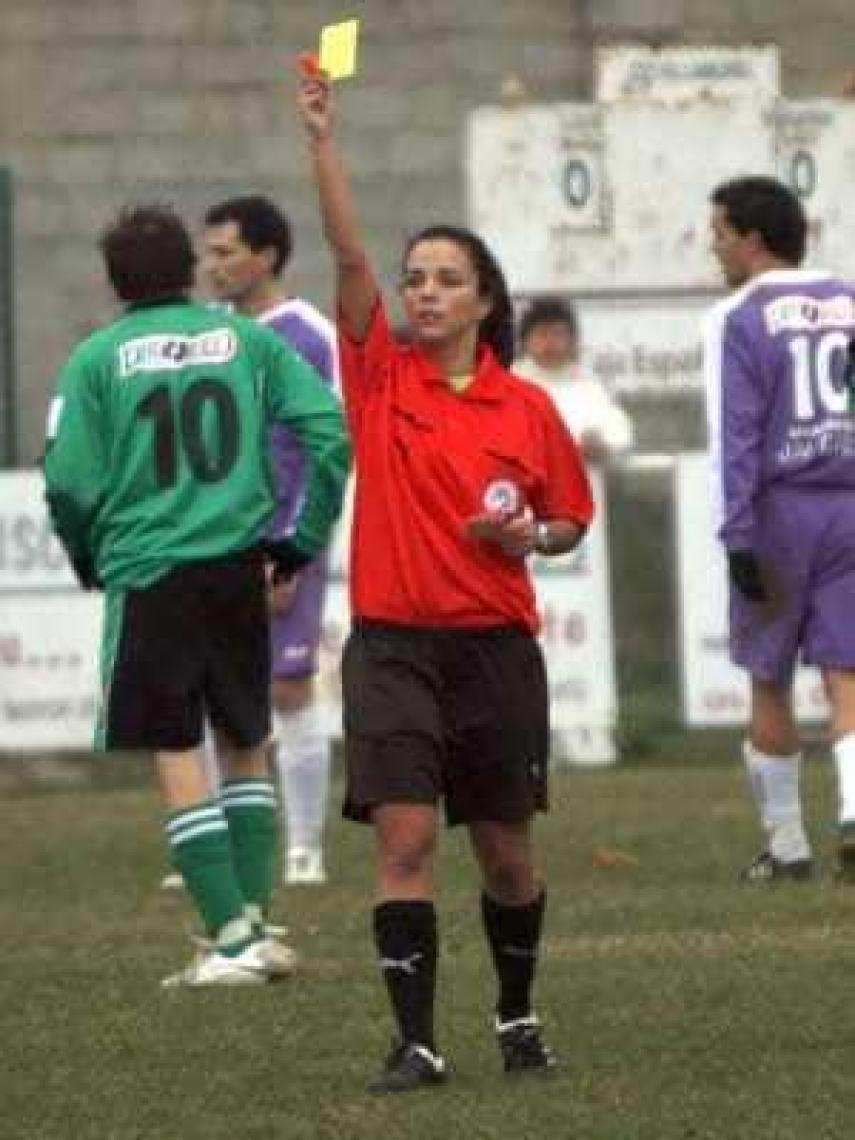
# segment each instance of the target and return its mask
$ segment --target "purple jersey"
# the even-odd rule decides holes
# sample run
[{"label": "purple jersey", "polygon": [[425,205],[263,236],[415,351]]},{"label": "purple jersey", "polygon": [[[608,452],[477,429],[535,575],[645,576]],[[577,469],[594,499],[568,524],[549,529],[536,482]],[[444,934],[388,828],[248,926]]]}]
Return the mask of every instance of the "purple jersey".
[{"label": "purple jersey", "polygon": [[855,331],[855,287],[826,273],[787,269],[762,273],[712,311],[707,332],[707,409],[718,534],[727,549],[753,548],[756,540],[758,502],[766,489],[855,490],[855,417],[849,411],[845,376],[847,343]]},{"label": "purple jersey", "polygon": [[[260,315],[259,320],[276,332],[338,391],[339,383],[336,331],[332,323],[308,302],[298,299],[291,299]],[[281,537],[290,533],[300,512],[306,484],[305,459],[301,448],[295,436],[285,428],[277,425],[272,429],[270,439],[270,453],[277,493],[277,507],[268,532],[273,537]]]}]

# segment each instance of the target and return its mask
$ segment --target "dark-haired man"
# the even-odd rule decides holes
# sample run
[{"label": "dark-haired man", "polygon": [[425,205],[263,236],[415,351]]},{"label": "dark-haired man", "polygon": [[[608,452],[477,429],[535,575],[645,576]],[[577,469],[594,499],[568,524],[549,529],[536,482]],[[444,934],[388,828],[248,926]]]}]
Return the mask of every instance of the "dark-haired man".
[{"label": "dark-haired man", "polygon": [[[270,719],[265,550],[282,578],[290,578],[323,547],[339,511],[349,459],[340,408],[316,372],[267,329],[189,301],[196,261],[186,229],[174,211],[157,205],[124,210],[103,235],[101,247],[111,285],[127,308],[115,321],[78,345],[62,372],[49,417],[44,479],[51,518],[83,585],[102,584],[106,592],[102,655],[103,702],[96,741],[104,748],[154,750],[171,854],[205,925],[212,946],[166,984],[256,984],[291,971],[294,953],[271,938],[264,926],[275,873],[276,806],[265,753]],[[264,434],[275,421],[294,429],[305,449],[309,470],[305,498],[292,535],[275,543],[264,541],[275,503]],[[216,799],[209,795],[200,748],[205,717],[215,726],[227,755],[227,777]]]},{"label": "dark-haired man", "polygon": [[[326,556],[323,552],[297,575],[286,597],[273,598],[271,621],[273,723],[282,800],[286,882],[307,884],[325,881],[323,839],[329,783],[330,740],[315,693],[314,676],[317,671],[328,569]],[[291,295],[282,276],[293,252],[290,223],[274,202],[254,193],[230,199],[207,210],[203,238],[203,268],[208,287],[215,298],[268,326],[310,363],[331,386],[338,388],[338,364],[335,328],[314,306]],[[306,460],[298,436],[280,424],[271,433],[270,448],[279,499],[270,534],[276,538],[290,533],[298,516],[305,486]]]},{"label": "dark-haired man", "polygon": [[805,254],[808,225],[798,196],[777,180],[758,176],[722,183],[711,195],[712,249],[734,294],[715,307],[709,322],[707,348],[708,418],[719,536],[727,553],[730,575],[730,631],[732,659],[751,674],[751,715],[744,753],[751,788],[766,836],[765,846],[743,874],[750,880],[809,878],[814,863],[801,812],[799,739],[791,708],[792,677],[797,658],[820,667],[831,706],[833,747],[838,778],[841,870],[855,870],[855,432],[846,386],[847,348],[855,327],[855,289],[832,274],[799,269]]}]

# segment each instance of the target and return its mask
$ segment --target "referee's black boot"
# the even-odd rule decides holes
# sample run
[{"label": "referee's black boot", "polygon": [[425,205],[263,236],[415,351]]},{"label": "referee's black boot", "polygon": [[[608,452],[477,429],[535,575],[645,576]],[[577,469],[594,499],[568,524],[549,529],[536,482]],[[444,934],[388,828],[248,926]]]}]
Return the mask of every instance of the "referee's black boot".
[{"label": "referee's black boot", "polygon": [[395,1044],[385,1063],[383,1071],[368,1084],[367,1092],[379,1095],[413,1091],[420,1088],[441,1084],[447,1079],[447,1073],[444,1060],[422,1044],[401,1042]]},{"label": "referee's black boot", "polygon": [[535,1016],[531,1015],[505,1022],[497,1021],[496,1026],[497,1038],[503,1061],[504,1070],[507,1074],[528,1071],[546,1073],[554,1069],[557,1064],[556,1058],[542,1039],[540,1023]]}]

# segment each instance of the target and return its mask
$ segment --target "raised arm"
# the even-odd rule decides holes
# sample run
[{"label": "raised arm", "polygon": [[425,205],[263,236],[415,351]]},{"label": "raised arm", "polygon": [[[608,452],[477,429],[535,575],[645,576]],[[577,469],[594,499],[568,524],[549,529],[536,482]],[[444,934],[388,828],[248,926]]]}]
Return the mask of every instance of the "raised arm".
[{"label": "raised arm", "polygon": [[308,138],[324,233],[336,264],[337,280],[337,305],[349,336],[360,341],[366,334],[378,294],[378,287],[364,247],[350,185],[335,137],[331,82],[322,76],[311,76],[300,72],[297,101],[298,109]]}]

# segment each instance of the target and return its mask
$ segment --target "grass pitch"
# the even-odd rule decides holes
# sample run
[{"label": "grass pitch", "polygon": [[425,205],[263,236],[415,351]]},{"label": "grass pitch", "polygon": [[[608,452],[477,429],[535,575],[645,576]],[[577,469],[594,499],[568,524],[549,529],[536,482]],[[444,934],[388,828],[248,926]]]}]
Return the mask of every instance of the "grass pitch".
[{"label": "grass pitch", "polygon": [[304,962],[299,977],[274,987],[242,991],[160,992],[157,981],[189,958],[190,911],[183,897],[157,890],[164,869],[156,798],[148,788],[15,794],[0,799],[0,921],[2,925],[0,1111],[1,1140],[433,1140],[687,1140],[842,1140],[855,1130],[855,1011],[855,889],[830,881],[832,794],[829,764],[812,759],[805,772],[812,830],[824,872],[815,882],[763,888],[739,886],[733,874],[756,850],[757,834],[731,740],[711,737],[705,758],[555,774],[553,812],[538,825],[550,894],[538,1005],[563,1068],[552,1078],[504,1078],[490,1030],[494,986],[479,925],[477,890],[463,835],[445,835],[441,859],[439,1041],[455,1073],[446,1088],[378,1101],[361,1091],[386,1051],[391,1030],[369,936],[372,850],[368,831],[335,821],[330,834],[330,885],[280,890],[274,918],[287,923]]}]

